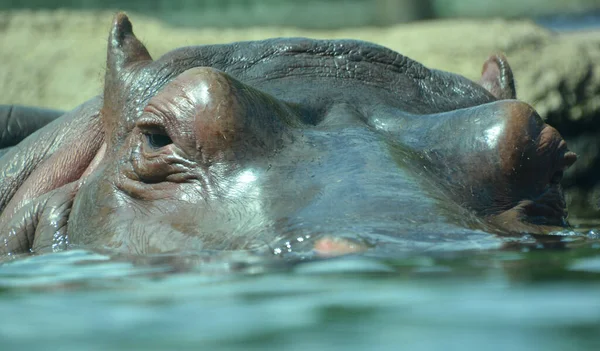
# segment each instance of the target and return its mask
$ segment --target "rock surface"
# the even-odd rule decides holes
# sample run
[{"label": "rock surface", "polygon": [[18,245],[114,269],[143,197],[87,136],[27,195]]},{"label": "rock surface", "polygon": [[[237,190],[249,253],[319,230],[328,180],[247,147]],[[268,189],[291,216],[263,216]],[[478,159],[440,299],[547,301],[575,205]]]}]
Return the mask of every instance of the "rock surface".
[{"label": "rock surface", "polygon": [[[571,149],[580,155],[580,159],[565,178],[567,196],[574,211],[579,215],[600,217],[598,198],[600,189],[600,31],[578,32],[563,34],[552,33],[528,21],[482,20],[453,20],[421,22],[385,28],[363,28],[327,31],[315,31],[284,28],[255,28],[239,30],[173,28],[147,17],[130,13],[136,34],[147,45],[154,58],[178,46],[219,43],[283,36],[304,36],[318,38],[351,38],[371,41],[388,47],[421,62],[429,67],[455,72],[475,80],[479,77],[482,64],[491,53],[502,52],[507,56],[515,74],[519,98],[533,105],[543,117],[559,129],[569,142]],[[51,11],[40,12],[17,11],[13,12],[0,12],[0,60],[3,68],[0,72],[0,104],[15,103],[65,109],[69,109],[101,92],[107,36],[113,13],[102,11],[93,12]]]}]

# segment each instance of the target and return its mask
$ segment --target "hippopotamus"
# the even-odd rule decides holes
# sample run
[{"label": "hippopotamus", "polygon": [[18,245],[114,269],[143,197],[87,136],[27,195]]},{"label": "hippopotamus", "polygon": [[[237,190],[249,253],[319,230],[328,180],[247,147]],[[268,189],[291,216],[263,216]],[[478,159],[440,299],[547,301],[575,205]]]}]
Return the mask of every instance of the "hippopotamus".
[{"label": "hippopotamus", "polygon": [[10,146],[0,160],[0,254],[51,252],[76,247],[105,249],[135,254],[244,250],[283,256],[292,253],[331,255],[377,250],[414,251],[496,248],[517,234],[550,234],[567,226],[567,210],[560,184],[563,173],[576,159],[557,130],[546,124],[529,104],[517,100],[513,75],[505,56],[493,55],[485,62],[478,83],[456,74],[432,69],[384,47],[363,41],[286,38],[178,48],[155,60],[135,35],[127,15],[116,14],[108,39],[107,64],[103,93],[66,113],[3,106],[5,115],[24,130],[1,134]]}]

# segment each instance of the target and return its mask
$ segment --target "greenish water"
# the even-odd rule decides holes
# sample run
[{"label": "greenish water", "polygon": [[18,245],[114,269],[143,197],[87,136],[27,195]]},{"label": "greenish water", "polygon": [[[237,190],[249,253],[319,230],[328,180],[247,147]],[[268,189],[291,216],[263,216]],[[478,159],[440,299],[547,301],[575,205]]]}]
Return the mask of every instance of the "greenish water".
[{"label": "greenish water", "polygon": [[124,258],[77,250],[15,260],[0,265],[0,340],[2,350],[182,350],[268,350],[275,349],[300,350],[600,350],[600,241],[596,232],[589,231],[582,237],[565,236],[557,242],[568,245],[525,246],[505,251],[490,251],[395,257],[352,257],[299,263],[261,260],[234,253],[204,257],[193,255]]}]

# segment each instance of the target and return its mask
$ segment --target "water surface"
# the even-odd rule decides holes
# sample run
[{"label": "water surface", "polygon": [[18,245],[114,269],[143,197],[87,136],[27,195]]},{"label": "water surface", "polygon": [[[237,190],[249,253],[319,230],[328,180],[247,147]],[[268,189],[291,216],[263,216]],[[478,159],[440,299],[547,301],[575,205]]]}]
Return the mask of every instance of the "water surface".
[{"label": "water surface", "polygon": [[266,261],[230,252],[223,257],[191,255],[126,258],[80,250],[24,258],[0,264],[0,338],[3,350],[183,350],[387,350],[600,350],[600,240],[596,231],[583,231],[584,235],[559,237],[560,245],[524,245],[503,251],[473,251],[397,257],[353,257],[303,262]]}]

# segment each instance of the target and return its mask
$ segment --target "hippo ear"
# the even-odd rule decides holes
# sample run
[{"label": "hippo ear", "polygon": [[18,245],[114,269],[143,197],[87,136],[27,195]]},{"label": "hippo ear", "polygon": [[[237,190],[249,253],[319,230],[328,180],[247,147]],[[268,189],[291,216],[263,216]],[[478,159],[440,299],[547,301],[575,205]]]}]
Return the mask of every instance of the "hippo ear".
[{"label": "hippo ear", "polygon": [[119,73],[126,66],[134,62],[152,60],[151,56],[145,47],[136,37],[133,32],[132,25],[127,16],[123,13],[117,13],[114,18],[113,23],[108,42],[107,63],[109,74]]},{"label": "hippo ear", "polygon": [[132,80],[132,74],[125,74],[127,70],[130,70],[134,63],[152,61],[151,57],[144,45],[137,39],[132,30],[132,25],[127,16],[123,13],[117,13],[113,20],[112,28],[109,35],[107,53],[107,67],[105,76],[104,93],[104,104],[102,110],[102,119],[105,125],[107,135],[110,135],[109,141],[118,134],[116,129],[119,124],[126,124],[127,120],[123,121],[118,112],[123,107],[128,95],[128,84],[127,80]]},{"label": "hippo ear", "polygon": [[516,99],[516,92],[512,70],[509,65],[505,56],[501,54],[491,56],[484,64],[481,77],[479,83],[482,86],[498,99]]}]

